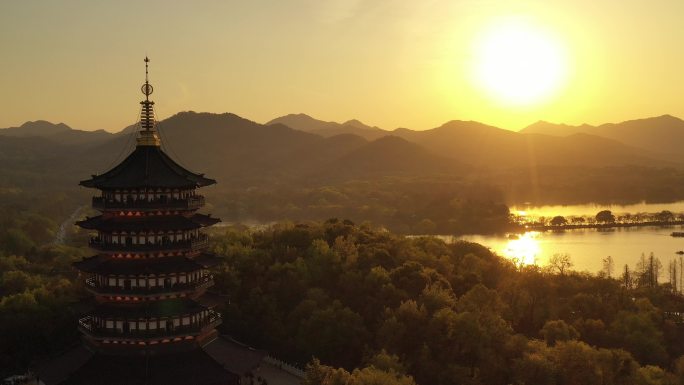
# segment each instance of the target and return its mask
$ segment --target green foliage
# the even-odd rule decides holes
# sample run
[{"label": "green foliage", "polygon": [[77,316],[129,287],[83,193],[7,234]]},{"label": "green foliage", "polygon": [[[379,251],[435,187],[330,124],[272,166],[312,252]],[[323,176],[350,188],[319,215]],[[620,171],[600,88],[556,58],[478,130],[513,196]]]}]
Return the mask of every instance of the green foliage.
[{"label": "green foliage", "polygon": [[[309,384],[396,383],[404,373],[422,384],[638,384],[643,380],[660,378],[638,364],[655,364],[668,369],[681,354],[679,329],[662,323],[662,307],[684,309],[684,301],[657,294],[658,288],[643,288],[629,292],[615,280],[568,271],[567,263],[556,271],[530,266],[518,268],[479,245],[465,242],[450,244],[429,237],[405,238],[346,221],[330,220],[322,223],[282,224],[259,230],[229,230],[225,237],[216,238],[216,250],[223,250],[224,265],[217,269],[215,286],[232,299],[225,309],[224,333],[271,351],[291,362],[307,362],[314,356],[326,364],[313,360],[306,377]],[[675,339],[666,345],[665,335]]]},{"label": "green foliage", "polygon": [[[505,204],[501,191],[487,184],[472,182],[452,177],[388,177],[369,180],[349,180],[321,186],[317,183],[310,185],[286,182],[255,187],[215,190],[210,200],[216,203],[216,213],[226,221],[249,223],[256,221],[263,223],[275,221],[323,221],[330,217],[349,218],[357,222],[368,221],[385,227],[396,233],[409,234],[448,234],[496,232],[511,228],[508,208]],[[329,243],[335,239],[326,239]]]},{"label": "green foliage", "polygon": [[615,217],[610,210],[602,210],[596,214],[596,221],[600,223],[611,223],[615,222]]},{"label": "green foliage", "polygon": [[399,372],[392,368],[377,368],[371,365],[362,369],[355,369],[350,373],[343,369],[337,369],[323,365],[317,360],[313,360],[307,367],[306,377],[303,382],[303,385],[415,385],[416,383],[411,377]]},{"label": "green foliage", "polygon": [[637,313],[622,311],[617,314],[614,321],[610,325],[609,332],[615,342],[623,346],[635,356],[640,362],[648,364],[657,364],[664,365],[667,360],[667,355],[662,332],[654,321],[653,316],[647,312],[641,311]]},{"label": "green foliage", "polygon": [[551,219],[550,224],[553,226],[561,226],[567,224],[568,222],[566,218],[562,216],[556,216]]},{"label": "green foliage", "polygon": [[563,341],[574,340],[578,338],[579,334],[575,328],[569,325],[562,320],[551,320],[546,322],[540,332],[541,336],[549,346],[553,346],[559,341]]},{"label": "green foliage", "polygon": [[[70,263],[88,254],[86,250],[63,245],[48,244],[53,240],[57,226],[56,221],[69,210],[73,210],[73,206],[62,207],[64,197],[58,193],[46,197],[29,194],[19,199],[5,193],[5,200],[0,201],[0,379],[6,375],[25,372],[29,364],[64,350],[78,341],[78,333],[75,327],[79,311],[73,308],[73,304],[81,295],[79,289],[73,285],[75,274]],[[35,200],[35,207],[25,207],[26,203]]]}]

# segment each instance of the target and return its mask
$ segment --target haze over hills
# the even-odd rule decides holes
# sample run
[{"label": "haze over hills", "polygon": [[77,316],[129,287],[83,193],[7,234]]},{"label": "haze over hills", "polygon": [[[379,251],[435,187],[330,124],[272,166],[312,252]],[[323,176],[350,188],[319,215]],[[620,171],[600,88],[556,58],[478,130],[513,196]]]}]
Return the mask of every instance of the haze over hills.
[{"label": "haze over hills", "polygon": [[388,134],[389,132],[374,126],[369,126],[356,119],[349,120],[343,123],[332,122],[328,122],[316,119],[306,114],[301,113],[299,114],[291,114],[276,118],[266,123],[266,125],[270,125],[279,123],[298,130],[313,133],[321,136],[328,137],[343,134],[354,134],[369,140],[375,140]]},{"label": "haze over hills", "polygon": [[453,159],[438,155],[415,143],[410,142],[397,136],[388,135],[370,142],[351,151],[338,158],[334,159],[324,166],[321,177],[325,180],[339,179],[372,178],[384,177],[388,175],[411,176],[426,174],[455,174],[464,171],[465,167]]},{"label": "haze over hills", "polygon": [[586,134],[563,137],[555,137],[547,135],[519,133],[471,121],[462,121],[454,120],[432,130],[416,131],[405,129],[394,130],[393,134],[423,146],[441,155],[458,159],[467,164],[492,168],[523,167],[542,165],[565,166],[609,166],[629,164],[654,165],[663,165],[663,162],[639,149],[630,147],[616,141]]},{"label": "haze over hills", "polygon": [[112,138],[115,135],[103,130],[89,131],[73,129],[64,123],[55,124],[42,120],[27,122],[18,127],[0,128],[0,136],[23,137],[38,137],[45,138],[60,144],[70,145],[91,144],[105,141]]},{"label": "haze over hills", "polygon": [[[662,152],[625,144],[613,139],[585,133],[576,133],[574,128],[562,127],[555,131],[571,134],[566,136],[535,133],[553,128],[539,123],[519,133],[471,121],[452,121],[431,130],[417,131],[402,129],[387,131],[355,121],[345,123],[323,122],[302,114],[285,116],[263,125],[229,113],[222,114],[183,112],[157,123],[164,149],[182,164],[192,169],[201,169],[221,181],[239,185],[286,180],[299,183],[317,183],[322,181],[390,176],[461,174],[467,170],[500,170],[536,167],[600,167],[632,165],[661,167],[674,165]],[[33,175],[34,181],[41,172],[52,176],[67,175],[68,184],[96,172],[102,172],[129,153],[135,144],[135,132],[130,126],[117,134],[74,130],[65,125],[46,122],[35,122],[0,131],[0,158],[3,162],[3,175]],[[681,121],[670,116],[605,126],[594,128],[598,132],[616,132],[626,126],[635,138],[637,127],[645,127],[654,122],[671,121],[669,125],[660,124],[661,129],[677,130]],[[293,124],[302,129],[290,127],[282,122]]]},{"label": "haze over hills", "polygon": [[633,120],[617,123],[610,123],[594,126],[586,124],[579,126],[574,126],[562,124],[555,124],[542,121],[532,124],[519,132],[524,133],[533,133],[563,137],[574,134],[581,133],[599,136],[615,140],[634,147],[639,147],[657,154],[663,158],[684,161],[684,155],[681,149],[681,143],[684,143],[684,121],[670,115],[662,115],[664,116]]}]

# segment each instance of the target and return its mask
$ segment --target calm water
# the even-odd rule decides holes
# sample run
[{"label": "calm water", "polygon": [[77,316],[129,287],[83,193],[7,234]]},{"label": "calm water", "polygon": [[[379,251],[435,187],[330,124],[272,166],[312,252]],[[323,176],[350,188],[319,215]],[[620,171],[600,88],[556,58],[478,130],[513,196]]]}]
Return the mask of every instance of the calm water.
[{"label": "calm water", "polygon": [[[562,231],[528,232],[519,236],[464,236],[456,238],[479,243],[488,247],[501,256],[515,258],[526,263],[536,263],[544,266],[550,257],[558,253],[568,253],[574,264],[573,269],[595,273],[602,269],[602,260],[608,256],[612,256],[615,266],[615,272],[620,272],[626,263],[631,269],[635,267],[642,253],[648,255],[652,252],[660,259],[666,272],[668,261],[679,257],[675,252],[684,249],[684,239],[669,236],[674,231],[684,231],[684,226],[671,226],[663,227],[649,226],[643,227],[605,229],[578,229]],[[527,206],[512,207],[510,212],[525,211],[526,215],[535,217],[561,215],[565,216],[580,215],[594,215],[601,210],[608,209],[616,214],[631,213],[652,213],[667,210],[677,213],[684,212],[684,201],[667,204],[639,204],[619,206],[592,205],[552,206],[531,207]],[[453,241],[455,237],[444,237],[448,241]]]},{"label": "calm water", "polygon": [[590,216],[595,215],[602,210],[610,210],[617,215],[628,213],[632,214],[641,213],[655,213],[667,210],[676,213],[680,213],[684,212],[684,201],[677,201],[679,202],[658,204],[648,203],[640,203],[628,205],[600,205],[594,204],[572,205],[533,206],[527,205],[515,205],[510,207],[510,213],[519,215],[523,214],[534,217],[550,217],[558,215],[565,216]]},{"label": "calm water", "polygon": [[[674,253],[679,250],[684,250],[684,238],[678,238],[669,236],[674,231],[684,231],[684,226],[650,227],[617,228],[608,230],[588,229],[578,229],[562,231],[536,232],[529,232],[521,235],[516,239],[511,239],[505,236],[465,236],[456,238],[483,244],[488,247],[499,255],[510,258],[515,258],[526,263],[536,263],[540,265],[545,265],[550,257],[558,253],[565,253],[569,254],[574,264],[573,269],[580,271],[597,272],[602,269],[602,260],[609,255],[613,258],[616,272],[621,270],[626,263],[634,268],[642,253],[648,255],[652,252],[659,258],[665,268],[670,260],[680,257]],[[449,241],[453,241],[454,237],[447,237]]]}]

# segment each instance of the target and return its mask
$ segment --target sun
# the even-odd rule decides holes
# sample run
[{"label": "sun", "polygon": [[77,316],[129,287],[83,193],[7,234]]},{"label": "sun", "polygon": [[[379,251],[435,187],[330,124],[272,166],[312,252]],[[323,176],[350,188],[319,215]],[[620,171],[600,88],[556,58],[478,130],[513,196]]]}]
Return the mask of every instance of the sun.
[{"label": "sun", "polygon": [[568,60],[564,45],[552,33],[524,20],[508,20],[498,22],[484,31],[474,44],[473,76],[476,86],[498,101],[509,105],[526,106],[544,103],[557,94],[566,83],[568,75]]}]

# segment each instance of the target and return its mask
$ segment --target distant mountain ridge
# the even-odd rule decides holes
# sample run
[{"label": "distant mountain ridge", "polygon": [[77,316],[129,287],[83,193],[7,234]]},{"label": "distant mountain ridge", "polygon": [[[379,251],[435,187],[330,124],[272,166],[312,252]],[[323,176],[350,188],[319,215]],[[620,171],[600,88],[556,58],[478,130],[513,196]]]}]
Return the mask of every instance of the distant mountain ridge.
[{"label": "distant mountain ridge", "polygon": [[[229,186],[247,186],[265,183],[281,183],[314,184],[332,180],[340,181],[391,176],[461,175],[474,170],[505,170],[513,168],[530,169],[547,166],[557,167],[670,166],[677,165],[661,151],[653,151],[609,138],[583,132],[570,126],[563,126],[555,132],[567,131],[569,135],[549,135],[533,131],[556,128],[540,122],[521,133],[506,130],[472,121],[450,121],[434,129],[418,131],[403,128],[387,131],[352,120],[344,123],[323,122],[302,114],[288,115],[263,125],[228,112],[223,114],[182,112],[158,122],[163,149],[172,157],[191,170],[201,170]],[[104,172],[129,153],[135,144],[135,134],[132,126],[116,134],[74,130],[65,125],[40,122],[0,131],[0,160],[13,178],[20,178],[25,172],[35,176],[34,180],[39,180],[41,174],[49,174],[68,185],[87,175]],[[296,129],[284,123],[293,123],[305,129]]]},{"label": "distant mountain ridge", "polygon": [[0,136],[21,137],[25,138],[34,137],[44,138],[60,144],[71,145],[76,145],[93,144],[105,141],[112,138],[114,135],[103,130],[90,131],[78,130],[74,129],[63,123],[59,123],[55,124],[44,120],[30,121],[25,123],[18,127],[0,128]]},{"label": "distant mountain ridge", "polygon": [[579,126],[574,126],[562,124],[556,124],[540,121],[529,126],[519,132],[524,133],[532,133],[563,137],[574,134],[582,133],[612,139],[634,147],[639,147],[652,152],[660,154],[664,158],[679,161],[684,161],[684,155],[681,150],[681,143],[684,143],[684,120],[670,115],[661,115],[663,116],[625,121],[620,123],[610,123],[594,126],[586,124]]},{"label": "distant mountain ridge", "polygon": [[311,133],[326,137],[329,137],[341,134],[354,134],[369,140],[374,140],[383,137],[390,132],[374,126],[369,126],[356,119],[352,119],[342,123],[322,121],[314,118],[306,114],[300,113],[298,114],[291,114],[279,117],[267,122],[266,125],[279,124],[285,125],[294,129]]},{"label": "distant mountain ridge", "polygon": [[70,130],[70,127],[63,123],[59,123],[55,124],[44,120],[39,120],[35,121],[28,121],[18,127],[12,127],[0,129],[0,135],[14,136],[18,137],[41,136],[48,136]]}]

